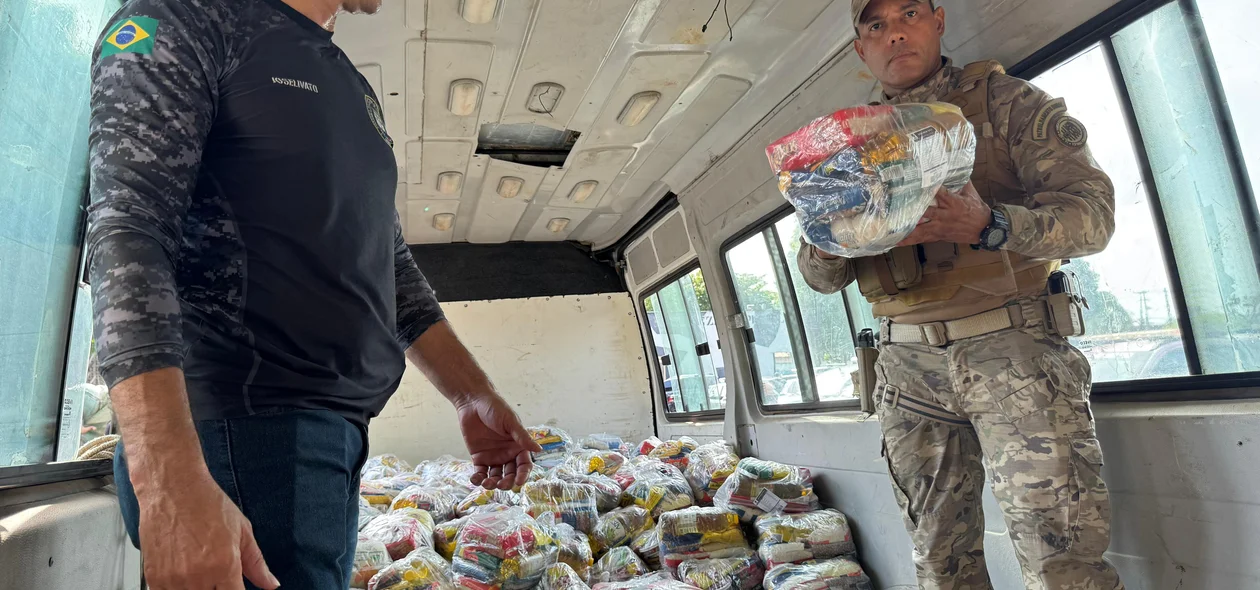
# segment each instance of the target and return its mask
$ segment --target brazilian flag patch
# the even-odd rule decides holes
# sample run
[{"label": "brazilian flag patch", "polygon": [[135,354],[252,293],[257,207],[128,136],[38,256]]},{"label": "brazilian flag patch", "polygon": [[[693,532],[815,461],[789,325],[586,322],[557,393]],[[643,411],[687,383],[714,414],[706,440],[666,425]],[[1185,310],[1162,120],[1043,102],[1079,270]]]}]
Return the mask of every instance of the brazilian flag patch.
[{"label": "brazilian flag patch", "polygon": [[123,53],[149,54],[153,51],[159,23],[156,19],[144,17],[130,17],[115,24],[106,35],[102,44],[100,57],[105,57],[116,54]]}]

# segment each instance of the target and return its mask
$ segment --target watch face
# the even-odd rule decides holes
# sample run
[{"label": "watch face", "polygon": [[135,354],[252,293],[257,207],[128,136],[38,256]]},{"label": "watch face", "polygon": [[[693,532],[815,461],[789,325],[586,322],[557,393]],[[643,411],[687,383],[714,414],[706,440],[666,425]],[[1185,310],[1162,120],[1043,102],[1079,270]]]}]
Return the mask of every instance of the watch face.
[{"label": "watch face", "polygon": [[997,248],[1006,242],[1007,232],[1004,228],[994,227],[987,233],[985,241],[985,246],[989,248]]}]

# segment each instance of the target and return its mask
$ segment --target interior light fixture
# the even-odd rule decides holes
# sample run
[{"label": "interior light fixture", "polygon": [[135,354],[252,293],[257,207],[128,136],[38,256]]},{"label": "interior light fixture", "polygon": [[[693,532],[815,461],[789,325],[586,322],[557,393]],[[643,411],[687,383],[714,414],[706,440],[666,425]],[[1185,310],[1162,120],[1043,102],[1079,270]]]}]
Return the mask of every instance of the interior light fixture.
[{"label": "interior light fixture", "polygon": [[515,198],[520,192],[523,186],[523,179],[516,177],[504,176],[501,180],[496,191],[502,198],[509,199]]},{"label": "interior light fixture", "polygon": [[442,213],[433,216],[433,226],[436,230],[445,232],[450,230],[453,226],[455,214],[451,213]]},{"label": "interior light fixture", "polygon": [[489,23],[494,17],[499,4],[498,0],[461,0],[460,11],[462,17],[468,22],[474,24],[482,24]]},{"label": "interior light fixture", "polygon": [[546,227],[551,233],[559,233],[566,229],[570,222],[570,219],[566,218],[553,218],[548,223]]},{"label": "interior light fixture", "polygon": [[636,126],[644,120],[661,98],[661,93],[654,91],[645,91],[633,95],[629,100],[618,116],[617,121],[622,125],[628,127]]},{"label": "interior light fixture", "polygon": [[482,85],[479,81],[471,79],[459,79],[451,83],[448,100],[448,110],[457,116],[470,116],[476,112],[479,102]]},{"label": "interior light fixture", "polygon": [[449,195],[458,193],[462,186],[462,173],[451,171],[438,174],[437,181],[437,189],[440,193]]},{"label": "interior light fixture", "polygon": [[569,200],[574,203],[584,203],[593,193],[599,183],[593,180],[587,180],[575,184],[569,195]]}]

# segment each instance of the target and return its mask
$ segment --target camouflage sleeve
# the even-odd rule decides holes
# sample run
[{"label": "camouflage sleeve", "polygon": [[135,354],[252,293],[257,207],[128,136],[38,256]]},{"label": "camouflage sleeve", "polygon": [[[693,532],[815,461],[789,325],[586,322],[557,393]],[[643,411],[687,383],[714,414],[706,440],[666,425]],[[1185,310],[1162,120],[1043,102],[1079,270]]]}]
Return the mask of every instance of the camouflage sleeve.
[{"label": "camouflage sleeve", "polygon": [[405,241],[402,231],[401,223],[396,214],[395,225],[395,280],[397,315],[396,324],[396,339],[406,349],[428,329],[445,318],[434,291],[416,264]]},{"label": "camouflage sleeve", "polygon": [[846,258],[825,259],[818,255],[817,248],[807,243],[803,239],[797,257],[798,267],[806,283],[814,290],[824,294],[833,294],[843,289],[855,280],[855,272],[850,260]]},{"label": "camouflage sleeve", "polygon": [[213,119],[221,42],[212,27],[218,15],[195,14],[179,0],[138,0],[125,5],[98,43],[92,71],[89,148],[91,205],[88,210],[87,257],[94,302],[94,339],[102,373],[109,387],[132,376],[182,364],[183,351],[181,313],[174,267],[181,240],[181,228],[195,185],[203,147]]},{"label": "camouflage sleeve", "polygon": [[999,125],[998,133],[1007,143],[1015,170],[1029,197],[1027,207],[1009,204],[1001,206],[1010,219],[1012,231],[1006,249],[1032,258],[1061,259],[1082,257],[1102,251],[1114,232],[1114,190],[1111,180],[1097,165],[1086,144],[1087,132],[1083,124],[1068,114],[1066,104],[1024,81],[1003,76],[996,79],[991,91],[994,119]]}]

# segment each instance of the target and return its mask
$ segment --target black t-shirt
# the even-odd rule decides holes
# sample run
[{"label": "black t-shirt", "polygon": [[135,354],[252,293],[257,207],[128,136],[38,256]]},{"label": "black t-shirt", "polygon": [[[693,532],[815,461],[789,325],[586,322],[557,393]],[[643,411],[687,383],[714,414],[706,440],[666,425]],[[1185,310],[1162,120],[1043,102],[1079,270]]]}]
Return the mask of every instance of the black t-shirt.
[{"label": "black t-shirt", "polygon": [[123,7],[101,39],[93,72],[91,134],[91,203],[87,244],[95,304],[97,352],[108,384],[171,365],[184,369],[195,419],[243,416],[283,407],[330,409],[362,424],[379,412],[402,378],[405,348],[443,316],[432,291],[410,256],[393,206],[398,172],[378,97],[326,31],[279,0],[134,0]]}]

